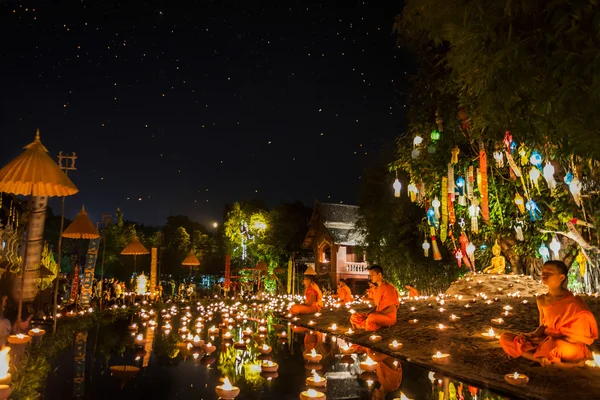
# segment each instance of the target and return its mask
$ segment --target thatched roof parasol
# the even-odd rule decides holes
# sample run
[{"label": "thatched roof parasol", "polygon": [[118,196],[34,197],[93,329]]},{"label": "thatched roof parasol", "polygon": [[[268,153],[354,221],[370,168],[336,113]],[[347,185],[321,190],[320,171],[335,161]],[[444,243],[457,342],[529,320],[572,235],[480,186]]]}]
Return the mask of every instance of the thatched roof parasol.
[{"label": "thatched roof parasol", "polygon": [[33,142],[24,147],[24,151],[0,170],[0,191],[20,195],[45,196],[67,196],[75,194],[79,191],[72,182],[65,174],[48,154],[48,150],[41,144],[38,128],[35,138]]},{"label": "thatched roof parasol", "polygon": [[186,258],[185,258],[181,264],[185,266],[198,266],[200,265],[200,261],[198,259],[194,254],[192,251],[190,251]]},{"label": "thatched roof parasol", "polygon": [[62,236],[66,238],[77,239],[95,239],[100,236],[98,231],[94,225],[89,218],[83,206],[82,205],[82,209],[76,217],[68,227],[63,231]]},{"label": "thatched roof parasol", "polygon": [[266,263],[264,261],[260,261],[256,266],[257,270],[264,271],[268,271],[268,267]]},{"label": "thatched roof parasol", "polygon": [[150,254],[150,253],[141,243],[138,239],[137,236],[134,236],[131,242],[124,248],[120,254],[123,255],[135,255],[133,256]]},{"label": "thatched roof parasol", "polygon": [[316,276],[317,274],[315,270],[312,266],[308,266],[305,272],[304,271],[304,275],[312,275]]}]

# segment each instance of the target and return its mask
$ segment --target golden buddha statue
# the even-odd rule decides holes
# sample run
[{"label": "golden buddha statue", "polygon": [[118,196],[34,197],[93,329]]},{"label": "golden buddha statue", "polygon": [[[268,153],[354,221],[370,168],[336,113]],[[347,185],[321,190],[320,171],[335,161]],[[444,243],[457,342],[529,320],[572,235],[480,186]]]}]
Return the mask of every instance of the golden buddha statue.
[{"label": "golden buddha statue", "polygon": [[505,274],[505,257],[501,255],[501,248],[497,242],[495,244],[492,248],[492,251],[494,256],[491,260],[491,265],[483,270],[484,273],[495,274]]}]

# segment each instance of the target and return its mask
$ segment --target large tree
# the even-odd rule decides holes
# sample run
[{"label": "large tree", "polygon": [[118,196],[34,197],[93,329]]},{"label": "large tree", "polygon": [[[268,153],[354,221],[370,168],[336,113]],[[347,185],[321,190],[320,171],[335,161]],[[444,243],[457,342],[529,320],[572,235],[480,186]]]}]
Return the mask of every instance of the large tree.
[{"label": "large tree", "polygon": [[[562,244],[559,257],[571,266],[577,256],[589,266],[584,274],[587,290],[598,288],[600,281],[598,266],[598,236],[595,227],[600,205],[598,198],[600,139],[598,84],[597,72],[600,65],[600,49],[596,33],[600,27],[600,13],[592,2],[580,0],[565,2],[486,0],[408,0],[395,26],[400,38],[400,44],[411,50],[419,61],[418,72],[411,81],[408,131],[398,137],[398,154],[390,169],[404,169],[410,176],[411,189],[419,191],[416,201],[431,214],[421,226],[423,232],[434,235],[449,251],[441,250],[446,259],[452,259],[462,228],[476,248],[475,259],[479,268],[489,265],[491,247],[497,239],[513,271],[537,274],[541,265],[539,249],[555,238]],[[450,186],[464,182],[464,187],[449,195],[441,188],[444,176]],[[472,228],[469,208],[477,215],[478,229]],[[446,200],[454,206],[455,220],[447,213]],[[468,201],[461,206],[458,201],[460,193],[466,195]],[[436,197],[441,204],[441,216],[435,213]],[[581,225],[572,225],[575,218]]]}]

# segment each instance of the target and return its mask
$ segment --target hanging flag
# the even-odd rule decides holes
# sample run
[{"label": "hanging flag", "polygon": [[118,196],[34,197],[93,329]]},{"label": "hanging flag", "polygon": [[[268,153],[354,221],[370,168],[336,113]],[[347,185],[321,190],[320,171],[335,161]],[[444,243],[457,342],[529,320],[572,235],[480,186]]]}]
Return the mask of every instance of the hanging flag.
[{"label": "hanging flag", "polygon": [[86,262],[84,267],[83,278],[81,282],[81,292],[80,303],[83,308],[88,308],[91,301],[92,287],[94,274],[98,252],[100,237],[94,239],[90,239],[87,253],[86,258]]},{"label": "hanging flag", "polygon": [[79,282],[80,280],[79,275],[80,269],[79,265],[76,265],[75,267],[71,290],[70,301],[72,303],[76,301],[79,287]]},{"label": "hanging flag", "polygon": [[149,290],[152,296],[156,293],[157,273],[157,248],[152,246],[151,251],[151,259],[150,280],[150,285]]},{"label": "hanging flag", "polygon": [[485,221],[489,221],[490,218],[489,213],[489,199],[488,186],[487,163],[487,156],[485,151],[485,147],[483,141],[480,141],[479,148],[480,171],[481,179],[481,186],[479,187],[481,198],[481,211],[482,217]]},{"label": "hanging flag", "polygon": [[223,287],[225,291],[229,291],[231,283],[230,280],[230,256],[228,253],[226,256],[225,270],[224,277],[224,283]]},{"label": "hanging flag", "polygon": [[448,217],[448,202],[447,187],[448,181],[447,177],[443,177],[442,180],[441,208],[441,217],[442,221],[440,229],[440,238],[442,242],[446,242],[445,241],[447,237]]}]

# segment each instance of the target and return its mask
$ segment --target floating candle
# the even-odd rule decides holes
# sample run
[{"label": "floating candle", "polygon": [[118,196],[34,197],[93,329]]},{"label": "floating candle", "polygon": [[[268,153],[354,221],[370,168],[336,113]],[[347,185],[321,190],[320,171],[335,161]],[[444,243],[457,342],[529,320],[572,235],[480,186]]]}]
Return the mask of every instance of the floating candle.
[{"label": "floating candle", "polygon": [[323,392],[317,391],[313,389],[309,389],[300,393],[300,399],[303,400],[326,400],[326,396]]},{"label": "floating candle", "polygon": [[312,353],[306,353],[304,356],[307,361],[316,363],[320,362],[323,357],[321,354],[316,353],[315,349],[313,348],[311,352]]},{"label": "floating candle", "polygon": [[240,389],[237,387],[232,385],[227,377],[225,377],[223,384],[216,387],[215,391],[219,397],[220,397],[224,399],[234,399],[240,393]]},{"label": "floating candle", "polygon": [[377,363],[374,361],[368,356],[367,356],[366,360],[360,363],[360,368],[366,371],[371,371],[369,372],[375,371],[377,367]]},{"label": "floating candle", "polygon": [[306,383],[308,386],[319,387],[325,387],[327,384],[327,379],[323,378],[317,374],[315,370],[311,370],[312,376],[308,377],[307,376]]}]

